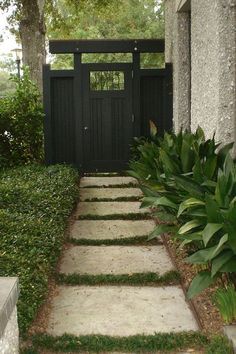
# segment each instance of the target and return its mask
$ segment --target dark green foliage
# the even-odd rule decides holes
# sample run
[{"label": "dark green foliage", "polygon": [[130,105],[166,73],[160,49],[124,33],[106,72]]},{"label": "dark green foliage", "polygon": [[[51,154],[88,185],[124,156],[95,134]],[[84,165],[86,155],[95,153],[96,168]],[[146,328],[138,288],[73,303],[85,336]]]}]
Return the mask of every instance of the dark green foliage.
[{"label": "dark green foliage", "polygon": [[19,325],[23,334],[26,330],[33,319],[46,294],[49,275],[51,270],[55,265],[61,249],[66,221],[72,209],[77,193],[77,173],[72,169],[68,167],[60,166],[45,167],[37,165],[33,165],[26,167],[20,167],[3,171],[0,172],[0,223],[1,235],[0,252],[1,256],[0,261],[0,276],[19,276],[21,293],[18,305]]},{"label": "dark green foliage", "polygon": [[[65,335],[58,337],[54,337],[42,334],[40,335],[36,335],[31,339],[36,349],[41,349],[39,348],[64,352],[74,352],[78,353],[91,352],[97,353],[107,351],[131,352],[140,353],[162,351],[169,351],[181,349],[186,349],[191,346],[197,349],[202,347],[206,347],[209,343],[209,339],[204,335],[198,332],[186,332],[184,333],[157,333],[154,335],[147,336],[143,335],[139,335],[127,337],[112,337],[99,335],[89,336],[81,336],[77,337],[72,335]],[[230,354],[230,351],[225,353]]]},{"label": "dark green foliage", "polygon": [[40,94],[36,86],[29,78],[29,73],[27,69],[24,69],[23,75],[20,79],[17,77],[12,77],[12,81],[16,84],[16,89],[14,93],[9,94],[5,97],[1,99],[0,112],[0,166],[27,163],[34,161],[39,161],[42,159],[43,151],[43,111]]},{"label": "dark green foliage", "polygon": [[176,135],[172,133],[165,133],[163,138],[152,137],[150,142],[143,142],[139,148],[139,159],[130,163],[131,168],[130,175],[136,177],[139,181],[145,197],[142,204],[143,207],[158,208],[157,217],[162,218],[161,213],[166,212],[168,225],[158,225],[149,237],[149,239],[160,236],[164,233],[170,233],[182,241],[182,246],[192,244],[192,254],[187,258],[190,263],[203,265],[207,270],[199,272],[193,281],[189,289],[188,296],[192,297],[213,283],[216,278],[226,273],[228,280],[235,280],[234,275],[236,271],[236,167],[229,153],[233,144],[229,144],[217,150],[220,145],[215,143],[214,138],[206,140],[203,132],[199,127],[195,133],[181,132]]},{"label": "dark green foliage", "polygon": [[156,273],[134,273],[130,275],[125,274],[117,275],[110,274],[106,275],[89,275],[69,274],[71,275],[63,274],[57,274],[56,278],[59,283],[70,285],[118,285],[122,284],[129,285],[150,285],[154,284],[163,285],[168,285],[179,284],[180,278],[180,274],[176,271],[171,271],[161,276]]}]

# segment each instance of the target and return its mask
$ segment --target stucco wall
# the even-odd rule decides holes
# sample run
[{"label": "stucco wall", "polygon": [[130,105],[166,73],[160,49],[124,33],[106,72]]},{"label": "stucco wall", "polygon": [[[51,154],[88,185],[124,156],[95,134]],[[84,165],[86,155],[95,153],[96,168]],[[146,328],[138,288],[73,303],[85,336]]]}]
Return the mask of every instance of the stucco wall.
[{"label": "stucco wall", "polygon": [[214,131],[216,134],[216,138],[224,142],[234,141],[235,107],[235,49],[235,25],[232,14],[234,10],[235,0],[219,0],[215,1],[209,0],[192,0],[191,5],[191,16],[192,20],[191,27],[191,64],[192,68],[191,77],[192,82],[191,107],[191,127],[194,131],[199,124],[206,133],[207,137],[211,137]]},{"label": "stucco wall", "polygon": [[[189,28],[187,24],[189,14],[181,10],[180,5],[187,0],[165,0],[166,12],[166,62],[173,62],[174,110],[174,125],[176,131],[182,125],[186,127],[190,126],[193,131],[199,125],[203,128],[208,138],[215,132],[217,139],[225,143],[236,140],[236,93],[235,89],[236,73],[236,0],[191,0],[191,65],[190,61],[188,41],[189,35]],[[191,114],[188,113],[191,102]]]},{"label": "stucco wall", "polygon": [[189,24],[189,14],[185,12],[179,13],[176,12],[176,3],[172,0],[166,0],[165,5],[166,30],[165,33],[165,61],[173,63],[173,119],[175,132],[182,128],[190,128],[190,111],[191,107],[190,102],[190,58],[189,41],[190,43],[189,32],[190,27]]},{"label": "stucco wall", "polygon": [[19,335],[17,319],[17,311],[16,306],[13,311],[6,327],[3,335],[0,339],[0,353],[3,354],[18,354],[19,352]]}]

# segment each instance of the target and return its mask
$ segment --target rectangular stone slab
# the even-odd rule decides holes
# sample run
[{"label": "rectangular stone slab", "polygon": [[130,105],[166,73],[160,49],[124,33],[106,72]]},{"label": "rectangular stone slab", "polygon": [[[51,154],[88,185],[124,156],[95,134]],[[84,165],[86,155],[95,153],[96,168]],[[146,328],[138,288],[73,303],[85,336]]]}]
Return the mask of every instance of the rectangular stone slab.
[{"label": "rectangular stone slab", "polygon": [[95,198],[100,199],[105,199],[103,198],[110,199],[114,199],[114,200],[121,197],[142,197],[142,191],[138,188],[81,188],[80,191],[80,200],[83,201]]},{"label": "rectangular stone slab", "polygon": [[73,223],[70,235],[72,238],[79,239],[104,240],[108,239],[108,240],[128,238],[139,236],[149,235],[155,227],[155,222],[152,220],[80,220]]},{"label": "rectangular stone slab", "polygon": [[103,274],[128,274],[153,272],[161,275],[174,269],[173,265],[165,247],[161,245],[155,246],[73,246],[66,250],[64,253],[60,267],[60,272],[68,274],[73,274],[73,273],[94,275]]},{"label": "rectangular stone slab", "polygon": [[132,183],[133,185],[137,185],[137,181],[135,178],[129,177],[123,177],[117,176],[115,177],[85,177],[81,178],[80,183],[80,187],[89,187],[94,186],[101,187],[103,186],[108,187],[106,186],[120,185],[122,188],[122,185]]},{"label": "rectangular stone slab", "polygon": [[70,287],[60,286],[57,294],[52,302],[52,309],[49,318],[48,332],[52,335],[61,335],[65,333],[76,335],[90,335],[95,334],[115,336],[126,336],[140,334],[152,335],[156,332],[169,332],[194,331],[198,330],[198,325],[185,299],[182,289],[174,286],[162,287],[103,286],[101,287],[97,286],[93,287],[81,286]]},{"label": "rectangular stone slab", "polygon": [[140,209],[141,202],[79,202],[76,212],[76,217],[83,215],[107,216],[110,215],[119,214],[117,215],[124,214],[129,214],[144,213],[148,212],[148,209],[144,208],[145,209]]}]

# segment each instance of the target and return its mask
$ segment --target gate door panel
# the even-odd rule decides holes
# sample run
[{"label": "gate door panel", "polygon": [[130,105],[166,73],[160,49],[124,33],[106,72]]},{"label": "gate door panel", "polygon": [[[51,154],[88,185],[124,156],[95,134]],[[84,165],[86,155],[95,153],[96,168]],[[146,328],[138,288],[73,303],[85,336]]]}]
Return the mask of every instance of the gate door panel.
[{"label": "gate door panel", "polygon": [[133,134],[132,111],[132,65],[125,63],[115,64],[83,64],[83,86],[84,90],[83,95],[83,131],[84,159],[83,163],[85,171],[112,171],[121,170],[127,167],[127,162],[129,159],[129,149]]}]

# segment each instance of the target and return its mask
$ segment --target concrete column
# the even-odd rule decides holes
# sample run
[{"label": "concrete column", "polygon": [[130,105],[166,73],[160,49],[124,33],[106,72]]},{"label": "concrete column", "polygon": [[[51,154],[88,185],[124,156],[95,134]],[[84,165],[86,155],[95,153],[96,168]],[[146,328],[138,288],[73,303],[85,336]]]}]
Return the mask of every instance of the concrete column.
[{"label": "concrete column", "polygon": [[191,109],[191,98],[190,94],[191,90],[191,78],[190,45],[190,12],[178,12],[179,0],[166,0],[165,5],[166,35],[165,33],[166,53],[166,62],[173,62],[173,110],[174,130],[178,132],[181,128],[188,129],[190,128],[191,115],[190,117]]},{"label": "concrete column", "polygon": [[211,137],[215,131],[217,140],[227,143],[236,139],[236,126],[235,119],[236,106],[235,88],[236,72],[235,68],[236,56],[236,27],[235,14],[236,0],[192,0],[191,4],[192,26],[192,43],[191,47],[192,57],[192,88],[191,127],[194,131],[199,124],[204,130],[207,137]]}]

